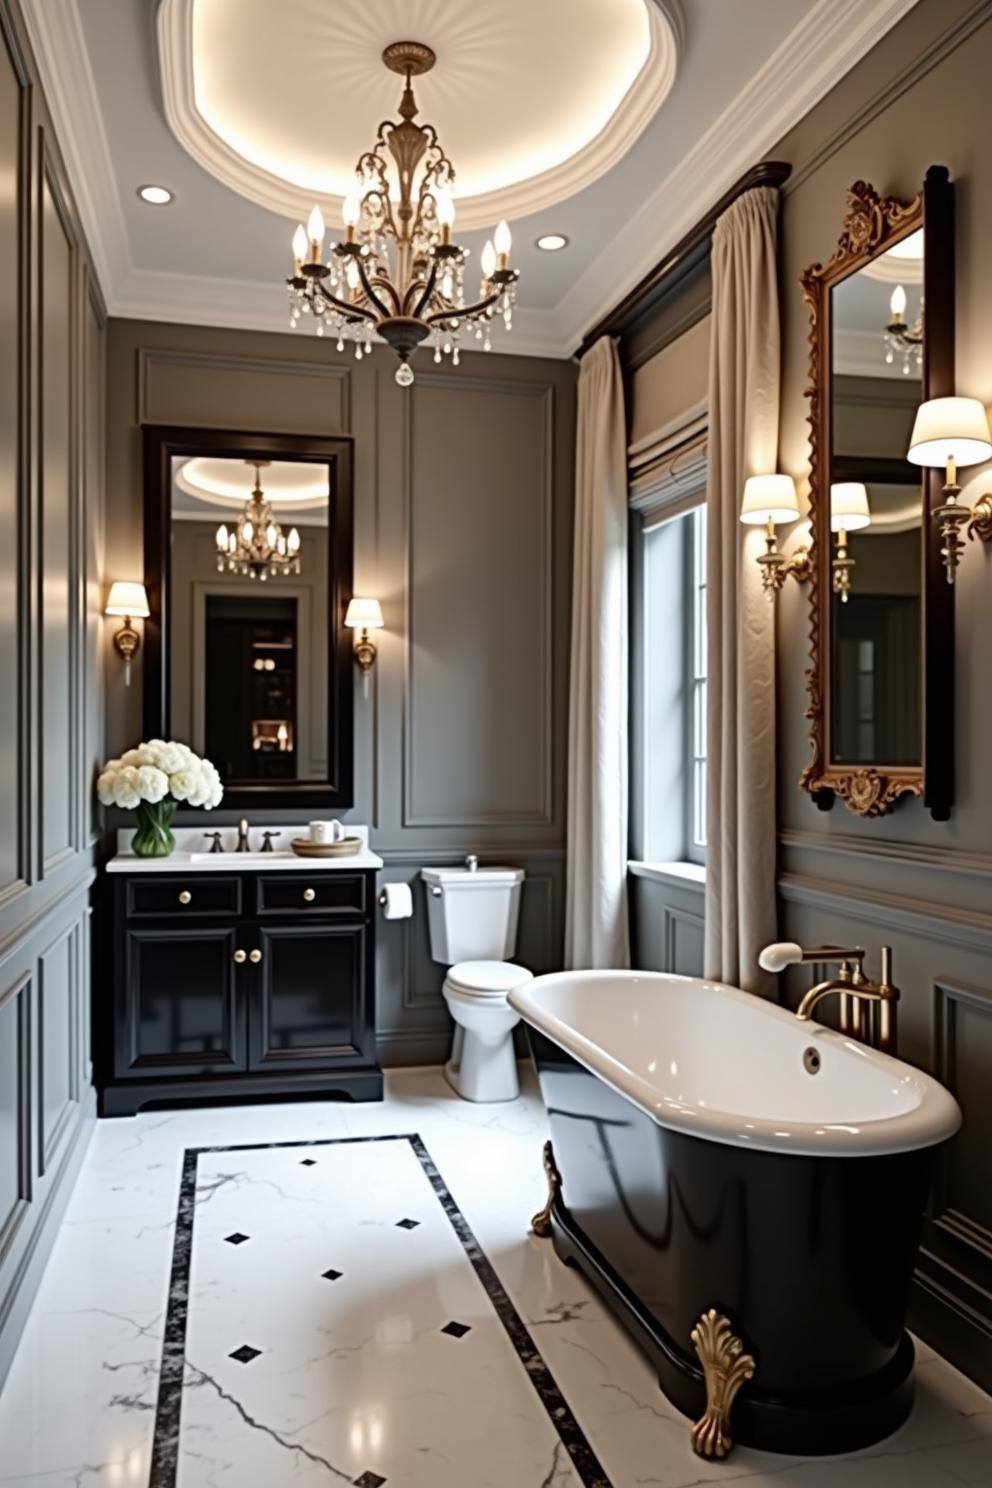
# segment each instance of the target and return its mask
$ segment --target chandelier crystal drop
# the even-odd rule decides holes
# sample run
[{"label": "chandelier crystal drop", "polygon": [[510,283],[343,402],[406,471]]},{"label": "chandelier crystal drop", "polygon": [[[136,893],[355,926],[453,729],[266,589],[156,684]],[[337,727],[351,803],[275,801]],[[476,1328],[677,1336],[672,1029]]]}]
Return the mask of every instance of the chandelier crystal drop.
[{"label": "chandelier crystal drop", "polygon": [[286,536],[275,517],[262,489],[260,471],[271,463],[267,460],[250,460],[245,462],[255,470],[254,488],[241,516],[231,531],[224,522],[218,526],[215,536],[218,572],[234,573],[264,582],[269,578],[299,574],[301,570],[300,554],[301,540],[297,527],[292,527]]},{"label": "chandelier crystal drop", "polygon": [[415,380],[408,359],[423,342],[433,349],[435,363],[448,355],[457,366],[463,339],[470,336],[488,352],[493,324],[500,320],[510,331],[519,273],[509,265],[512,242],[509,226],[501,221],[480,256],[478,298],[465,298],[469,251],[452,241],[455,170],[440,145],[434,126],[414,122],[418,111],[411,84],[412,77],[428,72],[437,60],[432,49],[418,42],[398,42],[387,47],[381,56],[387,68],[405,78],[398,121],[387,120],[379,126],[372,148],[361,155],[356,167],[357,189],[345,199],[342,211],[344,234],[323,260],[325,225],[319,206],[313,208],[306,227],[299,224],[293,238],[294,273],[288,280],[291,329],[306,315],[318,334],[335,336],[339,352],[352,342],[357,360],[371,352],[372,334],[378,334],[400,357],[395,381],[405,388]]}]

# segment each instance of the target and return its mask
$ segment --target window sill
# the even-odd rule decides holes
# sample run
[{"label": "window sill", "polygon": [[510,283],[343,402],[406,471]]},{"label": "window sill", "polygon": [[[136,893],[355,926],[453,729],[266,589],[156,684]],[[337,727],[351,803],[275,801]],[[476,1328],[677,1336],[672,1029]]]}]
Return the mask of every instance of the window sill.
[{"label": "window sill", "polygon": [[704,888],[706,880],[705,865],[685,861],[667,862],[652,862],[632,860],[628,862],[628,871],[634,876],[681,888]]}]

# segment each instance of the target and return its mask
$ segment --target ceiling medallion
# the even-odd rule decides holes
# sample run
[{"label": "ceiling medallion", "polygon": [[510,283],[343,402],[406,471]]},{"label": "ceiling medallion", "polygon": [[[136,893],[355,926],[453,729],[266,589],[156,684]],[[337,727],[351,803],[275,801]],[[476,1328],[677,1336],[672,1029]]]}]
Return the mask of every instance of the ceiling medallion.
[{"label": "ceiling medallion", "polygon": [[241,517],[231,532],[223,522],[218,528],[215,537],[217,553],[217,569],[264,581],[268,578],[300,573],[300,535],[295,525],[286,536],[272,514],[271,505],[265,500],[259,471],[270,464],[269,460],[250,460],[244,462],[255,469],[254,489]]},{"label": "ceiling medallion", "polygon": [[306,229],[298,225],[293,239],[294,273],[288,280],[291,328],[305,315],[311,316],[317,334],[336,333],[339,351],[351,339],[357,360],[371,351],[371,335],[376,332],[399,355],[396,382],[407,387],[415,380],[408,359],[421,343],[433,344],[436,363],[448,354],[458,364],[461,338],[469,330],[488,352],[493,321],[499,316],[510,331],[518,271],[509,267],[511,236],[507,223],[501,221],[481,254],[479,298],[466,304],[464,281],[469,251],[450,240],[455,213],[452,195],[456,171],[440,146],[434,126],[414,122],[418,111],[411,84],[411,77],[429,72],[436,60],[432,48],[412,41],[389,45],[381,56],[387,68],[405,77],[398,122],[388,120],[379,125],[373,147],[361,155],[356,166],[357,190],[345,199],[342,215],[346,233],[326,262],[321,260],[325,226],[319,207],[313,207]]}]

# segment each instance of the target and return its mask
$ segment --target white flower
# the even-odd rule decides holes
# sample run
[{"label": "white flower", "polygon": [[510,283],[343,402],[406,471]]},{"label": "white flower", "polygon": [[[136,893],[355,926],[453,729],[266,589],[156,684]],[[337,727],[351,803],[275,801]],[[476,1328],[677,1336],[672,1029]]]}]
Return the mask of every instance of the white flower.
[{"label": "white flower", "polygon": [[223,796],[223,789],[218,772],[210,761],[202,759],[182,742],[153,739],[125,752],[121,757],[107,762],[97,780],[97,795],[102,805],[134,809],[143,801],[154,804],[169,798],[177,802],[184,801],[190,805],[211,809],[219,804]]}]

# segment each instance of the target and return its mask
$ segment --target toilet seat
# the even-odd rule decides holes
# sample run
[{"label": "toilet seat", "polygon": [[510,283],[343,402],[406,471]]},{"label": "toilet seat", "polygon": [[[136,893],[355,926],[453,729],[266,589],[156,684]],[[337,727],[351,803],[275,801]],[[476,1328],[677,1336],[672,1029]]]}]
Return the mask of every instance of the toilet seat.
[{"label": "toilet seat", "polygon": [[511,990],[532,980],[533,973],[511,962],[495,961],[465,961],[449,968],[446,979],[446,989],[469,999],[504,999]]}]

